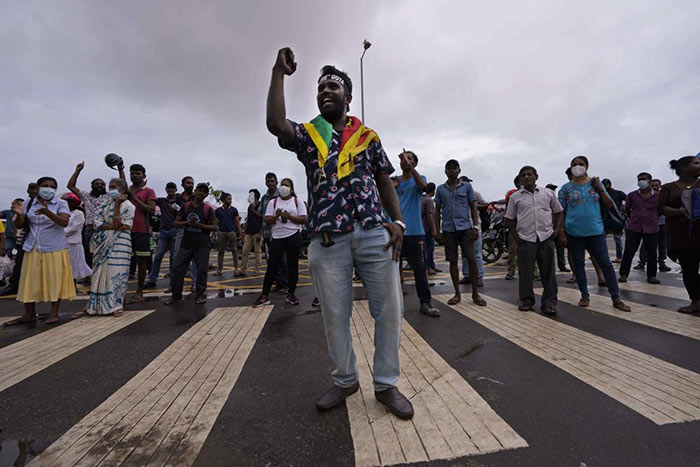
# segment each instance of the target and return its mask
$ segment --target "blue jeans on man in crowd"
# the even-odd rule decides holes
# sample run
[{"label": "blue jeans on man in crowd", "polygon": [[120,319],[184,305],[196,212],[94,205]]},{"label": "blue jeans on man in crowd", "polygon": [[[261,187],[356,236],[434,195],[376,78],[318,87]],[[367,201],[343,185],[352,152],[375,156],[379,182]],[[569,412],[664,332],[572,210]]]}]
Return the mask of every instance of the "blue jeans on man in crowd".
[{"label": "blue jeans on man in crowd", "polygon": [[177,233],[177,229],[162,229],[159,231],[158,238],[157,247],[150,274],[148,280],[150,282],[156,282],[160,271],[162,260],[166,252],[170,252],[170,263],[169,272],[172,273],[176,252],[175,247]]},{"label": "blue jeans on man in crowd", "polygon": [[568,248],[571,252],[574,263],[573,267],[575,272],[578,287],[581,293],[582,298],[589,298],[590,295],[587,287],[587,280],[585,268],[585,255],[586,249],[596,259],[603,273],[609,292],[614,303],[620,301],[620,292],[615,271],[609,257],[607,243],[605,234],[591,236],[579,237],[567,235]]},{"label": "blue jeans on man in crowd", "polygon": [[315,235],[308,248],[309,263],[316,293],[320,301],[326,337],[330,356],[334,364],[332,375],[335,384],[342,387],[351,387],[358,379],[355,354],[353,349],[350,318],[353,310],[353,267],[356,267],[362,280],[369,303],[369,311],[375,322],[375,350],[373,364],[374,387],[377,392],[396,386],[399,376],[399,350],[403,309],[403,300],[400,283],[399,263],[392,260],[392,249],[385,250],[384,246],[389,240],[390,236],[386,229],[380,226],[363,230],[359,222],[355,222],[353,232],[328,234],[334,245],[327,247],[321,245],[321,235]]},{"label": "blue jeans on man in crowd", "polygon": [[424,250],[425,254],[425,265],[427,270],[435,269],[436,267],[434,257],[435,244],[435,240],[429,228],[425,228],[425,246]]},{"label": "blue jeans on man in crowd", "polygon": [[[482,233],[480,230],[478,238],[474,243],[475,259],[478,271],[478,279],[483,279],[484,275],[483,270],[483,252],[482,248],[483,242]],[[468,263],[467,258],[462,258],[462,271],[465,278],[470,278],[469,267]]]},{"label": "blue jeans on man in crowd", "polygon": [[623,251],[623,247],[622,236],[623,236],[622,232],[618,234],[613,234],[613,238],[615,243],[616,255],[616,259],[622,259],[624,250]]}]

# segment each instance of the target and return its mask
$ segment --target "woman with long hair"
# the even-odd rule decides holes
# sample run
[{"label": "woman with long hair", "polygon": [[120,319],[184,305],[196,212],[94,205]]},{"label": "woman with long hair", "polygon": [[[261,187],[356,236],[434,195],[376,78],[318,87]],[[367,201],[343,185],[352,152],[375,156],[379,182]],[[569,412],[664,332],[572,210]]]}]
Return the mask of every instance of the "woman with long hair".
[{"label": "woman with long hair", "polygon": [[573,179],[560,189],[559,196],[560,203],[565,210],[565,228],[568,246],[573,258],[576,279],[581,296],[579,306],[588,307],[590,303],[585,266],[585,253],[587,249],[598,263],[603,273],[608,290],[611,296],[614,307],[622,311],[631,311],[629,306],[624,303],[621,299],[616,275],[609,257],[601,210],[601,205],[605,208],[611,208],[613,201],[607,194],[598,177],[592,177],[588,175],[589,162],[585,156],[576,156],[570,163]]},{"label": "woman with long hair", "polygon": [[96,215],[94,226],[95,231],[90,241],[90,247],[93,257],[93,272],[89,299],[85,308],[72,317],[76,318],[88,315],[112,315],[116,317],[123,315],[124,298],[126,294],[132,250],[130,230],[133,222],[136,207],[127,198],[128,185],[125,180],[116,178],[110,180],[108,194],[111,195]]},{"label": "woman with long hair", "polygon": [[699,273],[700,263],[700,222],[691,223],[689,208],[693,208],[684,202],[684,197],[692,199],[693,194],[700,197],[700,157],[694,156],[686,156],[676,160],[670,161],[670,166],[678,176],[678,180],[662,185],[659,197],[659,214],[666,215],[667,248],[669,257],[681,265],[684,285],[691,301],[690,305],[681,307],[677,310],[682,313],[700,312],[700,277]]},{"label": "woman with long hair", "polygon": [[264,280],[262,292],[253,306],[258,307],[270,304],[268,296],[283,257],[286,253],[288,268],[288,294],[286,300],[290,305],[299,305],[299,300],[294,294],[298,278],[299,253],[301,248],[301,230],[307,219],[307,210],[303,200],[299,200],[294,192],[293,180],[285,178],[280,181],[279,197],[273,199],[268,203],[264,216],[264,222],[272,226],[272,240],[270,246],[270,256]]}]

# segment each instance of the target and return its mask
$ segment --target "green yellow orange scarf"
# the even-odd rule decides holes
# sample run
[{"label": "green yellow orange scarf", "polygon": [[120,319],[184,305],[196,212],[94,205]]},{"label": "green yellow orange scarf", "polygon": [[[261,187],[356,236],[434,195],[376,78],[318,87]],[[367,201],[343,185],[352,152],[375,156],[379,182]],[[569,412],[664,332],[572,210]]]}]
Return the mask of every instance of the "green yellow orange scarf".
[{"label": "green yellow orange scarf", "polygon": [[[348,116],[348,122],[344,129],[339,150],[337,174],[339,180],[351,174],[354,170],[354,157],[365,150],[372,141],[379,141],[378,135],[372,130],[364,126],[360,120],[356,117]],[[318,151],[318,163],[320,168],[324,167],[327,161],[329,149],[331,142],[333,129],[332,125],[328,122],[320,115],[309,122],[302,125],[306,129]]]}]

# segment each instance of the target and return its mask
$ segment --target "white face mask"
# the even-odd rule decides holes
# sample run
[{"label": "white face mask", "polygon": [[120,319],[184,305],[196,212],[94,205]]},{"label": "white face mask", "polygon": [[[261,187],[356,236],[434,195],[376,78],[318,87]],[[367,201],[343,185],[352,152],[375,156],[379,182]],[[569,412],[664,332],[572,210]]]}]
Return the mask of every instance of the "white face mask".
[{"label": "white face mask", "polygon": [[254,204],[255,202],[255,195],[252,193],[250,193],[248,197],[248,200],[249,204]]},{"label": "white face mask", "polygon": [[637,183],[639,188],[641,189],[645,189],[649,187],[650,184],[648,180],[639,180]]},{"label": "white face mask", "polygon": [[572,175],[575,177],[581,177],[585,175],[587,171],[587,170],[585,166],[573,166],[572,169]]},{"label": "white face mask", "polygon": [[285,197],[289,196],[291,192],[291,188],[287,186],[283,185],[281,185],[279,189],[279,192],[281,197]]}]

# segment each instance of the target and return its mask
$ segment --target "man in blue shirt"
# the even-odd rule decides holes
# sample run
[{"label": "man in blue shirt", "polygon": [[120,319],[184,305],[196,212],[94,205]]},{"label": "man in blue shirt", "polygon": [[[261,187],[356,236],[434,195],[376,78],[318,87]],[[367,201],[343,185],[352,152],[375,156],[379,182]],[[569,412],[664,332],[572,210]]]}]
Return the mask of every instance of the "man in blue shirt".
[{"label": "man in blue shirt", "polygon": [[403,217],[406,224],[402,249],[402,256],[406,258],[414,274],[416,289],[420,302],[420,312],[432,317],[440,317],[440,311],[431,305],[431,295],[428,284],[424,250],[425,246],[425,233],[421,216],[421,204],[423,191],[427,185],[426,177],[420,175],[415,168],[418,162],[418,156],[413,152],[404,150],[399,156],[402,174],[398,181],[397,192]]},{"label": "man in blue shirt", "polygon": [[[461,169],[458,161],[453,159],[448,161],[445,166],[446,182],[438,187],[435,196],[436,214],[437,239],[444,241],[446,258],[450,265],[450,272],[455,294],[448,302],[451,306],[462,301],[459,287],[458,244],[462,250],[462,256],[467,258],[471,278],[479,277],[476,263],[473,243],[478,239],[480,229],[479,224],[479,218],[475,194],[470,184],[459,179]],[[478,294],[478,281],[472,281],[472,298],[474,303],[480,306],[486,306],[486,301]]]},{"label": "man in blue shirt", "polygon": [[212,275],[217,276],[222,274],[224,258],[227,248],[231,251],[233,256],[234,272],[235,275],[240,275],[238,260],[237,238],[241,237],[240,215],[237,209],[231,205],[232,201],[232,195],[228,193],[222,193],[221,198],[223,205],[215,210],[215,214],[219,224],[218,243],[218,264],[217,271]]}]

